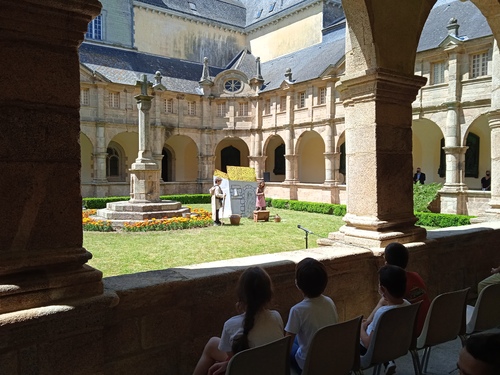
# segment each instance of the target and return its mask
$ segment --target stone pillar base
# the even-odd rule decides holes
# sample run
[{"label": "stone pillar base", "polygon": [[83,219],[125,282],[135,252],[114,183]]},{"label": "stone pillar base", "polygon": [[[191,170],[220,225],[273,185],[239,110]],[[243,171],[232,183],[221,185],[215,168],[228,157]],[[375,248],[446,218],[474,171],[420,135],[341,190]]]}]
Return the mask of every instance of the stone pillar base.
[{"label": "stone pillar base", "polygon": [[131,179],[131,196],[130,203],[149,203],[160,202],[160,171],[155,163],[141,164],[134,163],[129,171]]},{"label": "stone pillar base", "polygon": [[414,225],[416,218],[414,217],[404,220],[384,221],[374,218],[368,217],[364,217],[348,214],[344,218],[347,224],[341,227],[338,232],[329,233],[329,239],[363,247],[376,247],[381,248],[392,242],[408,243],[409,242],[418,242],[426,239],[426,229]]},{"label": "stone pillar base", "polygon": [[[97,296],[103,293],[102,272],[95,269],[87,265],[83,265],[80,269],[74,270],[60,269],[44,270],[36,269],[3,276],[0,289],[0,314],[8,313],[17,310],[28,309],[39,306],[54,304],[61,304],[64,300]],[[24,293],[19,293],[20,289]]]},{"label": "stone pillar base", "polygon": [[393,242],[405,243],[414,242],[420,242],[426,239],[426,229],[420,227],[406,228],[401,231],[394,231],[380,232],[343,226],[341,227],[339,232],[334,232],[329,234],[329,239],[342,242],[346,244],[363,247],[376,248],[382,248]]},{"label": "stone pillar base", "polygon": [[454,214],[467,215],[467,195],[466,191],[462,190],[454,189],[448,186],[440,190],[440,213]]}]

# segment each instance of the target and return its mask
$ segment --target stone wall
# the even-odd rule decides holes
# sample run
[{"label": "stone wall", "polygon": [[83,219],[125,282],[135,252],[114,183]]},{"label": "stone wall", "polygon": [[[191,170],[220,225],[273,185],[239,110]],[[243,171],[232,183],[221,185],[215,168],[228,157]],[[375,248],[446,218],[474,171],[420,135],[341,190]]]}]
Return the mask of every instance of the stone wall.
[{"label": "stone wall", "polygon": [[[383,263],[380,253],[361,248],[339,245],[329,248],[312,249],[209,263],[188,267],[113,277],[105,279],[105,288],[118,294],[119,302],[106,316],[105,345],[106,374],[190,374],[208,338],[220,334],[224,321],[234,314],[235,293],[234,287],[240,272],[248,265],[261,264],[270,274],[274,283],[275,297],[271,306],[280,312],[285,323],[290,307],[302,298],[294,283],[295,263],[308,256],[319,259],[326,265],[329,276],[329,283],[325,293],[333,298],[337,306],[340,319],[345,320],[361,314],[368,315],[377,300],[377,270]],[[408,244],[411,254],[409,269],[418,271],[427,282],[432,298],[440,293],[471,286],[470,298],[475,296],[477,282],[486,276],[492,266],[500,264],[500,256],[496,249],[496,245],[500,239],[500,224],[487,226],[477,226],[429,231],[427,243],[416,243]]]}]

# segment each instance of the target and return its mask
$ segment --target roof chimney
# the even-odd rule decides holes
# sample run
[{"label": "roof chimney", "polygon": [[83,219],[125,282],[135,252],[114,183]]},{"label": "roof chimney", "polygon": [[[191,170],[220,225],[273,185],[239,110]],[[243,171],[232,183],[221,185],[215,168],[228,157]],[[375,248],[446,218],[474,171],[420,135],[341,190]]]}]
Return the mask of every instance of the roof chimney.
[{"label": "roof chimney", "polygon": [[447,26],[448,31],[448,35],[450,35],[458,38],[458,32],[459,26],[456,18],[451,18]]}]

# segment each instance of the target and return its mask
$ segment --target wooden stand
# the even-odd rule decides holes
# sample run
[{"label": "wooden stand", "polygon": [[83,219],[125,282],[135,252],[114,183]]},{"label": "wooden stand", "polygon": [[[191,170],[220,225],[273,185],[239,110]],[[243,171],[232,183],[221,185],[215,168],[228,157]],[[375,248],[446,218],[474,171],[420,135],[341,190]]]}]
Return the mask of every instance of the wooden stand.
[{"label": "wooden stand", "polygon": [[269,213],[271,213],[267,210],[257,210],[253,212],[253,216],[254,222],[261,221],[269,221]]}]

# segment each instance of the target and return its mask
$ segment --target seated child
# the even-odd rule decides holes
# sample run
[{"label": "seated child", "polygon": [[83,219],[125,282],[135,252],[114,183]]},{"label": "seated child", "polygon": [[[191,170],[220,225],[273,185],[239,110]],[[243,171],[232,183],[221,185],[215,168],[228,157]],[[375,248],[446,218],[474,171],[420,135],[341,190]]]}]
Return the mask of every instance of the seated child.
[{"label": "seated child", "polygon": [[[410,305],[408,301],[403,298],[406,288],[406,274],[405,270],[397,266],[391,265],[384,265],[379,271],[379,292],[382,297],[368,318],[362,321],[360,333],[361,346],[360,347],[360,355],[366,354],[368,348],[371,340],[371,334],[376,326],[379,319],[384,312],[394,308]],[[386,374],[394,374],[396,369],[394,362],[386,364]]]},{"label": "seated child", "polygon": [[[425,283],[418,273],[414,272],[406,271],[407,282],[406,283],[406,289],[403,298],[413,304],[421,301],[421,302],[417,317],[417,321],[416,332],[418,336],[421,333],[425,320],[431,302],[427,292],[427,288]],[[409,253],[407,248],[402,244],[394,242],[387,245],[385,249],[384,256],[386,264],[398,266],[406,270],[409,258]]]},{"label": "seated child", "polygon": [[260,267],[249,267],[240,276],[237,286],[238,301],[236,305],[239,315],[234,316],[225,322],[222,333],[221,338],[213,337],[208,341],[192,375],[224,374],[228,363],[231,356],[242,350],[266,344],[279,339],[283,337],[283,321],[278,311],[266,309],[272,297],[272,284],[269,275]]},{"label": "seated child", "polygon": [[322,294],[326,287],[328,280],[326,269],[322,263],[312,258],[305,258],[296,265],[296,285],[303,294],[304,298],[302,301],[292,307],[290,311],[288,321],[285,328],[286,335],[292,336],[293,343],[291,354],[291,364],[298,373],[301,373],[304,366],[309,346],[313,337],[317,330],[328,325],[335,324],[338,322],[338,316],[335,304],[330,298]]}]

